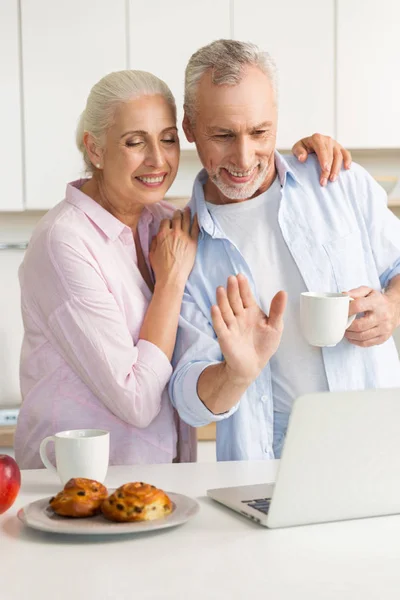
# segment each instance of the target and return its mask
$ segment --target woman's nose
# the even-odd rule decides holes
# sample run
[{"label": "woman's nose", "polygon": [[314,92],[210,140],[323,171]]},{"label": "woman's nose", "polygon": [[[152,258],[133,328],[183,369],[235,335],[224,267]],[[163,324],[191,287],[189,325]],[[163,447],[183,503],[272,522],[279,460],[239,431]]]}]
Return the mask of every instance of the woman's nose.
[{"label": "woman's nose", "polygon": [[151,146],[145,160],[145,164],[155,167],[160,167],[164,165],[165,161],[162,149],[160,145],[154,142]]}]

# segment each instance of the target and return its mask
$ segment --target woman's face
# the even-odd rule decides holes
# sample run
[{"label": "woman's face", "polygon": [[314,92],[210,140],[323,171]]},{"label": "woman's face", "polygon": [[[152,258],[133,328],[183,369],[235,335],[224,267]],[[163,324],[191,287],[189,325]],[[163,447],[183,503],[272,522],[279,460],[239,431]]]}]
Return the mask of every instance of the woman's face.
[{"label": "woman's face", "polygon": [[103,150],[102,179],[107,195],[116,198],[128,209],[132,205],[148,205],[161,201],[175,179],[178,167],[180,150],[176,124],[172,109],[161,95],[143,96],[121,104],[116,111],[114,123],[108,130]]}]

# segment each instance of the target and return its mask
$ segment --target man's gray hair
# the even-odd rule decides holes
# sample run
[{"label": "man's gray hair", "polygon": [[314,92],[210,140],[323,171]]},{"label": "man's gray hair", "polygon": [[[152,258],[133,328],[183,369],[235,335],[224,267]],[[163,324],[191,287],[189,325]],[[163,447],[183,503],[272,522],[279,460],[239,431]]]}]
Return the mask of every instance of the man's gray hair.
[{"label": "man's gray hair", "polygon": [[100,148],[104,143],[107,131],[114,121],[115,113],[119,105],[144,95],[160,95],[164,97],[171,108],[176,122],[176,107],[174,97],[168,86],[161,79],[150,73],[138,70],[125,70],[110,73],[104,77],[93,86],[88,97],[86,107],[79,120],[76,133],[76,144],[83,157],[88,172],[93,172],[94,168],[88,155],[83,141],[84,133],[89,132],[94,138]]},{"label": "man's gray hair", "polygon": [[191,56],[185,71],[185,92],[184,107],[189,119],[193,124],[195,117],[197,89],[200,79],[206,71],[211,70],[212,82],[216,85],[236,85],[242,80],[244,67],[250,65],[258,67],[270,80],[274,92],[276,103],[278,99],[278,92],[277,69],[274,59],[266,52],[260,50],[255,44],[227,39],[219,39],[201,48]]}]

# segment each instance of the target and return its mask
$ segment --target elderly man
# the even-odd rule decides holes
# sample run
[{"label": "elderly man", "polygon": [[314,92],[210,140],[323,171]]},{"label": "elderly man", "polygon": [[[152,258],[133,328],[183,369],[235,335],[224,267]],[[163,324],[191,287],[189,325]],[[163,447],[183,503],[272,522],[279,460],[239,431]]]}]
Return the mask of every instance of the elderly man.
[{"label": "elderly man", "polygon": [[[280,456],[292,403],[300,394],[321,391],[400,386],[399,360],[391,334],[400,321],[400,221],[387,209],[385,192],[358,164],[341,174],[339,183],[320,187],[318,164],[311,156],[304,164],[291,157],[283,158],[275,149],[278,113],[275,67],[271,57],[253,45],[231,40],[219,40],[201,49],[191,57],[186,72],[184,129],[188,140],[194,142],[204,168],[196,179],[190,206],[198,215],[201,232],[196,262],[186,287],[174,359],[175,370],[169,386],[172,401],[183,419],[194,427],[217,421],[217,456],[218,460],[267,459]],[[348,291],[354,299],[350,313],[361,313],[346,333],[346,338],[335,347],[316,348],[307,344],[299,329],[299,296],[305,291]],[[286,293],[288,300],[283,331]]]}]

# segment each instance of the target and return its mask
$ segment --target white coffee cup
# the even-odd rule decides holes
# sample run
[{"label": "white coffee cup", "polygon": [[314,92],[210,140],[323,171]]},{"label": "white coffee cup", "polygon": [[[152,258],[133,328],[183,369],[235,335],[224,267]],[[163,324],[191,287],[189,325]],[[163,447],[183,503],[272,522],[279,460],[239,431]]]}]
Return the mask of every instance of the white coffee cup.
[{"label": "white coffee cup", "polygon": [[[57,472],[63,485],[71,478],[79,477],[93,479],[101,483],[105,480],[109,462],[109,441],[110,437],[108,431],[97,429],[78,429],[59,432],[52,436],[49,436],[43,439],[40,445],[40,456],[44,464],[49,470]],[[46,452],[46,446],[52,440],[55,444],[56,469],[50,461]]]},{"label": "white coffee cup", "polygon": [[330,347],[334,346],[341,341],[344,336],[346,329],[351,325],[357,315],[348,316],[349,308],[349,303],[354,299],[343,293],[331,293],[303,292],[300,298],[300,316],[301,328],[304,336],[310,345],[321,347],[327,346]]}]

